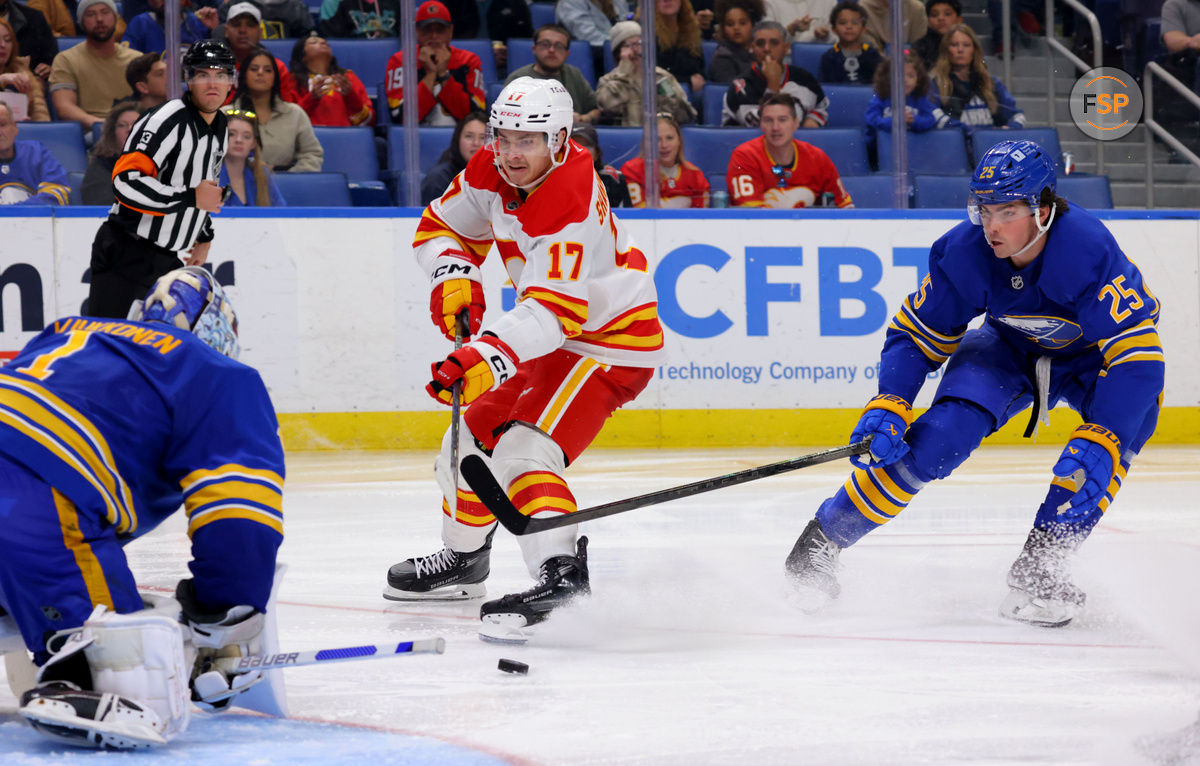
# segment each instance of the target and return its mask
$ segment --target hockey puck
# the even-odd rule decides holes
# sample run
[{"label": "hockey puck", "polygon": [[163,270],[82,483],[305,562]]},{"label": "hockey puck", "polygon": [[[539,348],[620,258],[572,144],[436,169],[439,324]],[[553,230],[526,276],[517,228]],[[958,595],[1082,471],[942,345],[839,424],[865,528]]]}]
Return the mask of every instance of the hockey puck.
[{"label": "hockey puck", "polygon": [[501,658],[498,663],[498,669],[504,672],[524,675],[528,674],[529,668],[527,664],[514,660]]}]

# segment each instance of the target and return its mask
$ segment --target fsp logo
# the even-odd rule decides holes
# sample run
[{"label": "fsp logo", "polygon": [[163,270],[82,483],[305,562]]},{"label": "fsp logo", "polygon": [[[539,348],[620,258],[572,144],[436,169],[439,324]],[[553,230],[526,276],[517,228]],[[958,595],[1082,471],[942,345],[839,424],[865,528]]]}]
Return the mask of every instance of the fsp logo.
[{"label": "fsp logo", "polygon": [[1077,80],[1073,87],[1069,101],[1071,116],[1077,127],[1088,136],[1100,140],[1114,140],[1129,134],[1137,125],[1143,112],[1143,100],[1140,88],[1132,76],[1121,69],[1110,67],[1102,67],[1087,72]]}]

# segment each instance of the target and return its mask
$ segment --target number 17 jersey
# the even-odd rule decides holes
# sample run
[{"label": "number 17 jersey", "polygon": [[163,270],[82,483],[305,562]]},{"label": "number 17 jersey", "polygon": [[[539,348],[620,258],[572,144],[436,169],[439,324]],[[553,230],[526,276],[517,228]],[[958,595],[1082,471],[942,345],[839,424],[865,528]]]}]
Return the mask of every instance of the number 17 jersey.
[{"label": "number 17 jersey", "polygon": [[657,295],[647,257],[633,242],[622,224],[612,213],[602,183],[594,170],[590,153],[573,142],[568,142],[567,157],[536,189],[526,195],[506,182],[495,166],[494,153],[486,147],[479,150],[443,194],[425,210],[414,240],[417,260],[430,276],[448,250],[480,267],[494,243],[520,300],[534,300],[555,315],[566,338],[561,348],[610,364],[653,368],[665,360],[664,335],[657,313]]}]

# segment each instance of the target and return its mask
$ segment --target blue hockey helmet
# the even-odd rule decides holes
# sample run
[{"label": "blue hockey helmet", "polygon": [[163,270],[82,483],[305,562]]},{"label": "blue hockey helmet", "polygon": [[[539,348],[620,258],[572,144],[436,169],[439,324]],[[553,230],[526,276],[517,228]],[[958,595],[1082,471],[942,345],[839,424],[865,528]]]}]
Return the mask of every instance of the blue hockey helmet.
[{"label": "blue hockey helmet", "polygon": [[231,304],[222,287],[210,273],[197,266],[187,266],[170,272],[159,278],[144,299],[133,304],[128,319],[150,322],[159,321],[193,333],[203,342],[228,357],[237,359],[240,352],[237,334],[237,319]]},{"label": "blue hockey helmet", "polygon": [[973,224],[980,224],[979,205],[998,204],[1017,201],[1027,201],[1036,216],[1043,190],[1048,188],[1052,193],[1056,191],[1056,174],[1053,160],[1045,150],[1036,143],[1028,140],[1005,140],[991,147],[980,160],[972,176],[969,186],[968,213]]}]

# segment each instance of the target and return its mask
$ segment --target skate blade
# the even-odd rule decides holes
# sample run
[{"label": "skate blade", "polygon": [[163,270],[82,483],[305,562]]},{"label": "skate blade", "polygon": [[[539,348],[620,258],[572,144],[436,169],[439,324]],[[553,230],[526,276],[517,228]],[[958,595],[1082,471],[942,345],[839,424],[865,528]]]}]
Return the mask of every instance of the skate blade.
[{"label": "skate blade", "polygon": [[[530,626],[524,625],[524,617],[517,615],[489,615],[483,618],[478,633],[480,640],[491,643],[514,645],[522,645],[527,643],[529,639],[533,637],[533,631]],[[523,623],[518,626],[517,621]]]},{"label": "skate blade", "polygon": [[483,583],[475,584],[448,586],[425,592],[404,591],[386,585],[382,595],[385,599],[395,601],[460,601],[481,598],[486,595],[486,588]]},{"label": "skate blade", "polygon": [[1080,610],[1078,605],[1060,601],[1036,598],[1032,594],[1013,588],[1001,604],[999,611],[1000,616],[1012,620],[1042,627],[1063,627],[1070,623]]}]

